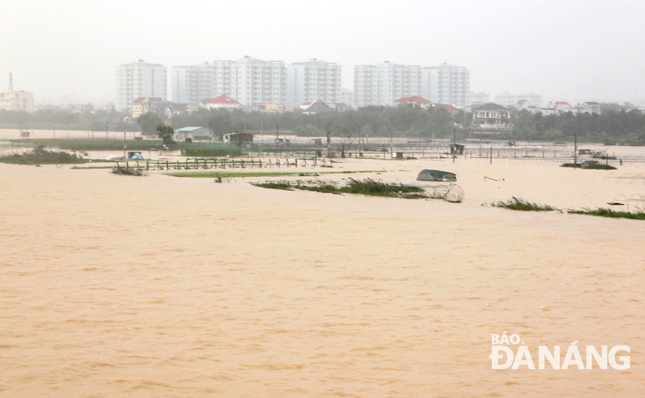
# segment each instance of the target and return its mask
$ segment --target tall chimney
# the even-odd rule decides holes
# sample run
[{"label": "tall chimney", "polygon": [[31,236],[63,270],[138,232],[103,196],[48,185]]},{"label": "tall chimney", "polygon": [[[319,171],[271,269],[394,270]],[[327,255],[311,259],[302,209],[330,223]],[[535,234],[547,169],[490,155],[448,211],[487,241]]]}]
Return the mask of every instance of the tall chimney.
[{"label": "tall chimney", "polygon": [[13,88],[12,78],[12,74],[10,71],[9,76],[9,92],[13,92],[14,91]]}]

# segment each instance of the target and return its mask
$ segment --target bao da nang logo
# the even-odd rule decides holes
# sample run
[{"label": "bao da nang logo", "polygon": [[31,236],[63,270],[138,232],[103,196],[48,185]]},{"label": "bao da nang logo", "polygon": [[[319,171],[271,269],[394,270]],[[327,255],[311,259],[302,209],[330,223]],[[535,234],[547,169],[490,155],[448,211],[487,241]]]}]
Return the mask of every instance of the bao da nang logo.
[{"label": "bao da nang logo", "polygon": [[[623,345],[617,345],[610,348],[603,345],[599,350],[594,346],[587,345],[583,348],[577,345],[577,340],[562,349],[558,345],[551,347],[539,345],[537,353],[537,369],[543,369],[548,368],[561,370],[568,369],[591,369],[595,367],[605,370],[609,367],[618,370],[625,370],[630,368],[630,347]],[[502,335],[492,334],[492,352],[489,357],[492,362],[492,369],[536,369],[536,364],[527,345],[523,342],[518,334],[507,335],[505,330]],[[581,350],[584,354],[584,362]],[[564,359],[562,356],[565,350]]]}]

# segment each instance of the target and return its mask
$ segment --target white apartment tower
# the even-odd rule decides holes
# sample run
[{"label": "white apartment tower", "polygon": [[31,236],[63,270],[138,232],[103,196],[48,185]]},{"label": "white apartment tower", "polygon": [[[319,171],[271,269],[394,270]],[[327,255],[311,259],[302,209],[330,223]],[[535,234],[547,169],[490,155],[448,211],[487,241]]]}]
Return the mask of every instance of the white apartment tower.
[{"label": "white apartment tower", "polygon": [[132,102],[139,97],[159,97],[166,101],[167,95],[167,70],[163,65],[147,63],[141,60],[135,63],[123,64],[116,67],[116,110],[121,111],[130,110]]},{"label": "white apartment tower", "polygon": [[174,66],[171,71],[171,100],[177,103],[187,103],[195,106],[200,105],[202,100],[212,98],[213,70],[212,66],[207,61],[198,65],[184,66]]},{"label": "white apartment tower", "polygon": [[521,100],[526,100],[529,106],[541,106],[542,102],[542,95],[532,92],[521,94],[512,94],[505,92],[495,97],[495,103],[505,106],[512,106],[517,104]]},{"label": "white apartment tower", "polygon": [[435,103],[454,105],[460,107],[468,106],[470,103],[470,72],[468,68],[445,64],[438,66],[422,68],[422,85],[421,96]]},{"label": "white apartment tower", "polygon": [[243,105],[252,105],[258,103],[286,104],[286,68],[283,61],[263,61],[246,56],[238,61],[214,61],[213,66],[213,85],[212,98],[223,94],[235,99]]},{"label": "white apartment tower", "polygon": [[421,89],[421,67],[412,65],[412,66],[399,65],[387,61],[378,65],[360,65],[355,67],[354,87],[355,99],[355,106],[362,107],[371,105],[394,106],[394,101],[402,97],[407,97],[420,95]]},{"label": "white apartment tower", "polygon": [[320,100],[326,103],[338,103],[342,101],[341,96],[341,66],[334,63],[330,63],[313,58],[306,62],[293,63],[288,67],[287,76],[287,105],[299,105],[305,102],[312,102]]}]

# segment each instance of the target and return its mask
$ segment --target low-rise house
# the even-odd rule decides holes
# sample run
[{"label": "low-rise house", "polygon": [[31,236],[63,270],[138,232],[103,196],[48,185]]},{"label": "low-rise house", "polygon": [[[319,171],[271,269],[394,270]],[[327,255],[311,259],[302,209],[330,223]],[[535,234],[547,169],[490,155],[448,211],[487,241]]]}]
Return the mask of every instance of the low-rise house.
[{"label": "low-rise house", "polygon": [[594,113],[600,115],[601,113],[601,107],[600,103],[596,102],[583,102],[582,104],[575,107],[576,113],[587,113],[592,114]]},{"label": "low-rise house", "polygon": [[234,144],[239,145],[246,142],[253,142],[253,135],[248,133],[231,133],[227,134],[223,134],[223,142],[226,143],[230,143]]},{"label": "low-rise house", "polygon": [[202,137],[208,137],[208,140],[210,140],[211,134],[210,129],[202,127],[183,127],[175,130],[175,140],[180,141],[205,140],[207,139]]},{"label": "low-rise house", "polygon": [[252,109],[254,111],[267,112],[276,113],[280,113],[285,111],[285,105],[280,104],[268,103],[255,103],[257,104],[253,104]]},{"label": "low-rise house", "polygon": [[159,97],[139,97],[132,102],[132,118],[135,119],[144,113],[150,112],[150,105],[156,102],[161,102],[164,100]]},{"label": "low-rise house", "polygon": [[506,130],[511,128],[510,122],[510,110],[503,106],[493,103],[489,103],[472,108],[473,116],[473,120],[474,132],[479,131],[487,131]]},{"label": "low-rise house", "polygon": [[567,102],[563,101],[558,101],[553,104],[553,109],[557,110],[562,113],[566,112],[571,111],[573,107]]},{"label": "low-rise house", "polygon": [[396,100],[394,102],[395,105],[404,105],[418,106],[423,109],[428,109],[431,105],[431,101],[428,100],[420,96],[412,96],[410,97],[403,97]]},{"label": "low-rise house", "polygon": [[202,100],[202,105],[208,109],[236,109],[240,108],[241,104],[237,101],[225,95],[221,95],[215,98]]},{"label": "low-rise house", "polygon": [[304,114],[314,114],[320,112],[331,111],[333,109],[321,100],[317,100],[312,102],[306,102],[300,105],[300,109],[302,109]]},{"label": "low-rise house", "polygon": [[157,102],[150,105],[149,111],[158,114],[161,118],[165,120],[169,120],[175,115],[185,113],[190,113],[194,111],[194,108],[189,104],[181,104],[170,101],[160,101],[162,102]]}]

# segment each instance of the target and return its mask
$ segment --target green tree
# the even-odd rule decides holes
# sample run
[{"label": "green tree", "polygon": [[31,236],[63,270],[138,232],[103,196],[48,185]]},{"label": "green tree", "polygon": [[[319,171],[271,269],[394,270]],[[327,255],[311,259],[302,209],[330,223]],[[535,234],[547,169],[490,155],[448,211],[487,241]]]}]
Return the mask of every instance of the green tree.
[{"label": "green tree", "polygon": [[142,130],[142,134],[147,135],[154,135],[156,126],[163,123],[163,120],[156,114],[152,112],[147,112],[137,117],[136,122],[140,125]]},{"label": "green tree", "polygon": [[170,145],[175,143],[174,138],[174,129],[170,126],[162,124],[158,124],[156,127],[157,134],[160,139],[162,139],[164,145]]},{"label": "green tree", "polygon": [[346,158],[346,153],[350,150],[353,144],[353,139],[351,130],[347,129],[346,130],[338,131],[334,133],[334,137],[333,141],[334,143],[334,147],[339,151],[342,158]]},{"label": "green tree", "polygon": [[551,129],[546,130],[544,134],[544,138],[549,140],[556,141],[562,139],[564,135],[563,134],[561,130],[553,128],[549,128]]}]

